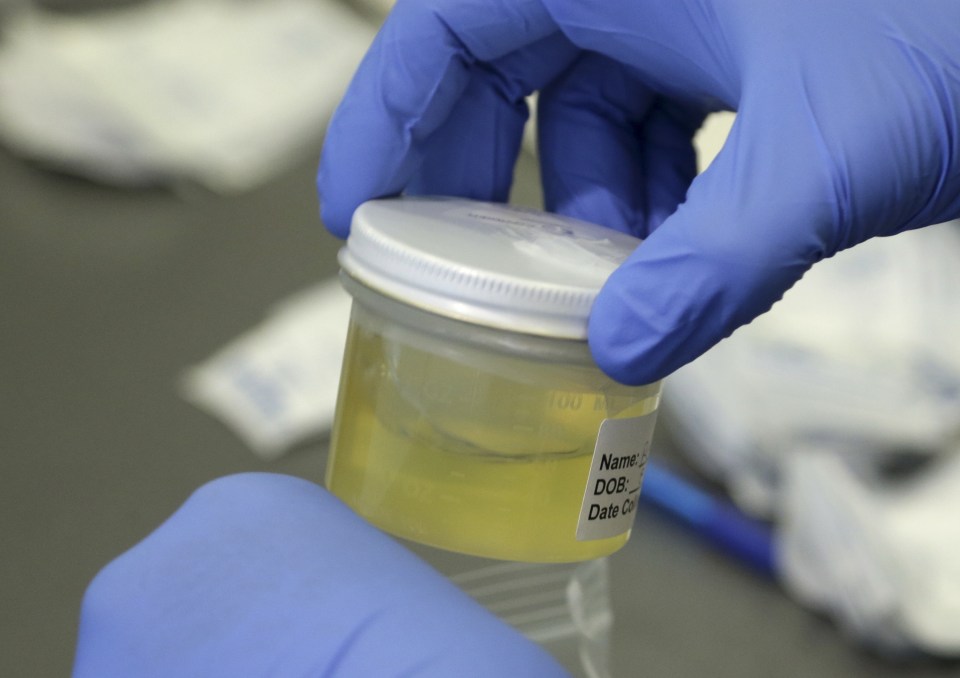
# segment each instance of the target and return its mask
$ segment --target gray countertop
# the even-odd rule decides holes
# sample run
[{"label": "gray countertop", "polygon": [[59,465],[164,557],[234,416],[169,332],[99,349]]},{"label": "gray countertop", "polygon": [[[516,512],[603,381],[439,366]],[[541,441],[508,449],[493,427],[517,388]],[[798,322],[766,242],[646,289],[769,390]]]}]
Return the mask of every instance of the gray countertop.
[{"label": "gray countertop", "polygon": [[[118,191],[45,171],[0,152],[0,345],[4,351],[0,369],[0,536],[0,676],[64,676],[71,665],[80,599],[87,582],[106,562],[149,533],[199,485],[215,477],[246,470],[271,470],[321,480],[327,441],[313,439],[274,463],[262,462],[216,420],[183,401],[175,392],[178,374],[263,318],[270,303],[334,273],[337,244],[319,225],[311,159],[260,189],[230,198],[195,191],[154,189]],[[929,661],[889,662],[855,647],[831,622],[796,605],[775,583],[759,580],[661,515],[642,509],[630,544],[611,559],[616,620],[613,656],[614,675],[751,677],[836,676],[960,676],[960,664]],[[516,200],[524,205],[538,203],[536,175],[531,159],[522,160]],[[676,456],[662,436],[654,452]]]}]

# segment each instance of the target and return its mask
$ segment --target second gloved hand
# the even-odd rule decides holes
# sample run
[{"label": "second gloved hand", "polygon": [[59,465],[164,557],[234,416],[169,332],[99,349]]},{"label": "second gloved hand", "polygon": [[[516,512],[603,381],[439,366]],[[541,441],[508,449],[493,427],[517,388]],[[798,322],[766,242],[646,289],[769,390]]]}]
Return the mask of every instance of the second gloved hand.
[{"label": "second gloved hand", "polygon": [[568,674],[543,650],[506,625],[394,541],[365,522],[320,487],[298,478],[269,474],[245,474],[212,481],[199,490],[155,532],[103,569],[89,587],[83,600],[74,678],[152,677],[279,676],[369,677],[528,676],[560,678]]},{"label": "second gloved hand", "polygon": [[[336,233],[345,236],[353,209],[366,199],[402,193],[438,193],[493,200],[506,199],[526,113],[523,96],[539,89],[539,143],[546,208],[647,237],[646,241],[608,281],[591,315],[590,340],[596,361],[612,376],[627,383],[651,382],[689,361],[775,303],[813,263],[864,240],[955,218],[960,210],[960,45],[955,37],[960,5],[952,0],[768,0],[401,0],[364,60],[329,128],[319,180],[325,222]],[[696,179],[691,139],[705,114],[720,107],[739,111],[731,136],[712,166]]]}]

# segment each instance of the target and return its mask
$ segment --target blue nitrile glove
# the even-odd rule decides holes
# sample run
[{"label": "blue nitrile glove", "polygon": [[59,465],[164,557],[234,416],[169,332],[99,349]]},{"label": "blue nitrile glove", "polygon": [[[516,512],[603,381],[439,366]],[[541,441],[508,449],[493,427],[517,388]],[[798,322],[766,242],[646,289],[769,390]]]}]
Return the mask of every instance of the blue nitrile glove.
[{"label": "blue nitrile glove", "polygon": [[367,524],[326,491],[307,481],[279,475],[249,474],[217,480],[201,488],[153,534],[105,568],[90,585],[83,603],[74,678],[173,677],[341,676],[358,678],[400,676],[470,677],[533,676],[559,677],[568,675],[541,649],[504,624],[391,539]]},{"label": "blue nitrile glove", "polygon": [[[525,114],[523,95],[539,88],[539,143],[546,208],[649,238],[611,278],[593,308],[588,337],[597,362],[612,376],[627,383],[649,382],[668,374],[767,309],[815,262],[866,239],[955,218],[960,204],[960,1],[937,0],[400,0],[365,58],[328,130],[319,181],[325,223],[336,235],[346,235],[353,210],[366,199],[402,193],[434,193],[495,200],[506,199]],[[697,179],[690,139],[706,112],[722,107],[739,111],[730,137],[713,165]]]}]

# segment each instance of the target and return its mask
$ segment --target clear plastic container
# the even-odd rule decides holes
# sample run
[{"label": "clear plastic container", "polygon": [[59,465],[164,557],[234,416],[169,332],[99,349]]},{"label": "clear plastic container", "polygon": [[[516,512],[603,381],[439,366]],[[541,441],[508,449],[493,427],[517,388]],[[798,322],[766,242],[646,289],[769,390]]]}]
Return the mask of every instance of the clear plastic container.
[{"label": "clear plastic container", "polygon": [[487,558],[532,562],[572,562],[602,557],[622,547],[629,535],[659,398],[659,384],[631,388],[612,381],[595,366],[585,341],[589,306],[606,277],[640,241],[596,226],[537,212],[459,200],[403,199],[368,203],[357,210],[349,243],[341,255],[344,284],[354,300],[326,478],[329,489],[371,522],[395,535],[435,547]]},{"label": "clear plastic container", "polygon": [[548,651],[576,678],[610,678],[610,644],[613,625],[608,558],[571,563],[534,563],[508,562],[458,556],[444,552],[444,559],[438,559],[436,553],[417,551],[448,575],[451,581],[493,613]]}]

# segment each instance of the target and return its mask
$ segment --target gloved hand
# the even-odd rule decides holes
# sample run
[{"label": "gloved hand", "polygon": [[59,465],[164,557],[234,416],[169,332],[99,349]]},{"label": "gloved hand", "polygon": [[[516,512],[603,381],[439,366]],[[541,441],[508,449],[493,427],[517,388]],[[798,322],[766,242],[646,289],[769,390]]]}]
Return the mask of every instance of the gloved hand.
[{"label": "gloved hand", "polygon": [[154,533],[105,568],[90,585],[83,602],[74,678],[146,677],[367,676],[567,676],[544,651],[508,627],[395,542],[366,523],[321,488],[306,481],[278,475],[250,474],[220,479],[200,489]]},{"label": "gloved hand", "polygon": [[[324,221],[335,234],[346,236],[352,211],[364,200],[407,192],[445,194],[489,200],[506,200],[526,112],[523,96],[539,89],[539,148],[546,208],[648,238],[603,288],[590,317],[589,338],[596,361],[613,377],[628,383],[650,382],[671,372],[772,306],[815,262],[866,239],[955,218],[960,211],[960,2],[945,0],[400,0],[360,67],[328,130],[319,179]],[[721,107],[739,111],[729,139],[711,167],[696,179],[691,137],[707,112]]]}]

